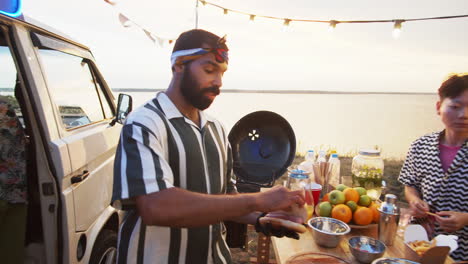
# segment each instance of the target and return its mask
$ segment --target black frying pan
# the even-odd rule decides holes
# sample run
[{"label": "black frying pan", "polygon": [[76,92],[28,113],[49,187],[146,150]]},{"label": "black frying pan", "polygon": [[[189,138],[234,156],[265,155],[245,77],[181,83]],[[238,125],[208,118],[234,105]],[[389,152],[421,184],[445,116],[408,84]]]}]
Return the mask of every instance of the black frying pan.
[{"label": "black frying pan", "polygon": [[235,174],[240,182],[248,183],[265,187],[271,187],[276,179],[282,176],[293,161],[295,156],[296,146],[296,141],[294,132],[289,123],[282,117],[275,113],[267,111],[257,111],[249,114],[240,119],[233,127],[230,132],[228,137],[232,148],[234,164],[233,169]]}]

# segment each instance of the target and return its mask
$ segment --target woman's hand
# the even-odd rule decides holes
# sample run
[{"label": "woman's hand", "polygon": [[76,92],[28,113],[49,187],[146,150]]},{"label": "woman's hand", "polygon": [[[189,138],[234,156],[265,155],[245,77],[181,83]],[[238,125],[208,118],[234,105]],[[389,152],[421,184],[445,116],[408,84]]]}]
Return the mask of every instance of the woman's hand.
[{"label": "woman's hand", "polygon": [[437,213],[436,220],[439,224],[442,229],[447,232],[454,232],[461,229],[466,225],[468,225],[468,213],[457,212],[453,211],[442,211]]},{"label": "woman's hand", "polygon": [[418,198],[414,197],[413,198],[409,203],[412,211],[412,215],[415,217],[425,217],[427,216],[427,212],[429,212],[429,205],[424,201]]}]

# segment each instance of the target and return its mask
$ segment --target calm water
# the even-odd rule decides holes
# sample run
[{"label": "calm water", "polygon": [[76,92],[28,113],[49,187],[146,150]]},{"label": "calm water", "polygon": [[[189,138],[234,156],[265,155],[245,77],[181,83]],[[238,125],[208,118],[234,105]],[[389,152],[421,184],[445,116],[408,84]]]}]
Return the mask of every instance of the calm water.
[{"label": "calm water", "polygon": [[[379,146],[382,150],[382,156],[389,158],[404,158],[411,142],[424,134],[442,129],[442,124],[436,113],[435,106],[437,95],[393,94],[283,94],[261,93],[221,93],[207,111],[211,115],[222,121],[228,130],[241,118],[247,114],[255,111],[264,110],[272,111],[284,117],[291,125],[295,133],[297,142],[297,151],[303,153],[311,147],[316,150],[334,148],[341,154],[354,154],[359,148]],[[154,96],[155,92],[131,92],[135,106],[143,103]]]}]

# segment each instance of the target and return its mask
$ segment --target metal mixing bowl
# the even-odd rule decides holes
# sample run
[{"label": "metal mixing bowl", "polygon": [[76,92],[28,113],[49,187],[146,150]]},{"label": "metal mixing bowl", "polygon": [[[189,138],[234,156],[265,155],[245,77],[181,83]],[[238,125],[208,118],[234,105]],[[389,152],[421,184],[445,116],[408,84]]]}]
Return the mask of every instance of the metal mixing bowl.
[{"label": "metal mixing bowl", "polygon": [[312,234],[315,241],[320,246],[332,248],[337,246],[344,235],[350,232],[350,227],[345,223],[339,220],[327,217],[314,217],[309,220],[308,223],[312,230]]},{"label": "metal mixing bowl", "polygon": [[370,237],[364,236],[354,236],[356,237],[351,237],[348,241],[349,248],[354,257],[359,261],[363,263],[370,263],[374,260],[382,257],[386,249],[386,247],[384,243],[376,239]]},{"label": "metal mixing bowl", "polygon": [[418,262],[416,262],[405,259],[397,258],[389,258],[383,257],[385,258],[380,258],[373,261],[372,264],[421,264]]}]

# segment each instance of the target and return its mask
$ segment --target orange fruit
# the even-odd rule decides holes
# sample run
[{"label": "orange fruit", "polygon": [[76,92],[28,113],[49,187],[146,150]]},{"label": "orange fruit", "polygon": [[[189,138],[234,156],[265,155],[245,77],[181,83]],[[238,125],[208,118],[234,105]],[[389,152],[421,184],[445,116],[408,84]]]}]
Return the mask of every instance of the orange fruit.
[{"label": "orange fruit", "polygon": [[373,213],[372,209],[365,207],[360,207],[362,208],[358,208],[354,213],[353,218],[354,223],[358,224],[359,225],[366,225],[370,224],[373,220]]},{"label": "orange fruit", "polygon": [[355,201],[353,202],[358,203],[360,196],[358,191],[352,188],[348,188],[343,191],[343,192],[345,195],[346,202],[347,201]]},{"label": "orange fruit", "polygon": [[322,203],[324,201],[329,201],[328,196],[329,194],[328,193],[324,195],[322,199]]},{"label": "orange fruit", "polygon": [[372,210],[373,214],[373,222],[377,223],[379,220],[380,216],[380,212],[378,210],[379,206],[380,207],[378,203],[373,202],[368,208],[370,208]]},{"label": "orange fruit", "polygon": [[333,207],[331,215],[334,218],[342,221],[346,223],[349,223],[352,218],[352,212],[350,208],[347,205],[343,204],[339,204],[334,207]]}]

